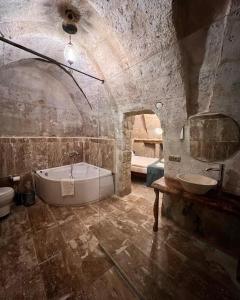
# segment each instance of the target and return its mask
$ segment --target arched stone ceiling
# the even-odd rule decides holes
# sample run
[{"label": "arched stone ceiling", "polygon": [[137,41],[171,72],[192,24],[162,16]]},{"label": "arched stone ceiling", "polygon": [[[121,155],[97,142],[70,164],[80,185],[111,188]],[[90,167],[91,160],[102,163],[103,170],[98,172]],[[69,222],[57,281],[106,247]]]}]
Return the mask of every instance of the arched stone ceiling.
[{"label": "arched stone ceiling", "polygon": [[[162,51],[164,56],[169,55],[163,52],[173,41],[173,29],[171,25],[171,1],[167,0],[161,1],[142,1],[138,2],[120,1],[83,1],[72,1],[80,10],[84,12],[77,35],[73,37],[73,42],[77,46],[80,58],[76,66],[82,70],[107,80],[103,88],[99,88],[99,84],[89,79],[78,76],[79,83],[87,94],[89,93],[93,102],[96,98],[105,99],[102,106],[103,110],[106,103],[115,110],[117,105],[125,105],[125,103],[134,102],[138,104],[140,100],[146,102],[141,80],[147,78],[150,72],[154,74],[154,64],[161,64],[165,59],[157,57],[155,61],[147,70],[142,62]],[[0,19],[0,29],[6,36],[17,42],[39,51],[63,62],[63,48],[68,41],[68,37],[61,28],[62,21],[57,12],[56,1],[49,0],[29,1],[25,0],[21,1],[14,0],[7,3],[1,0],[0,5],[1,14]],[[4,62],[0,61],[5,64],[20,59],[33,57],[27,54],[17,51],[9,46],[5,45],[4,54]],[[151,75],[149,85],[148,90],[154,87],[155,78]],[[2,47],[0,54],[4,53]]]},{"label": "arched stone ceiling", "polygon": [[[0,1],[0,29],[6,37],[18,43],[49,56],[64,63],[63,52],[64,48],[68,41],[68,35],[63,32],[61,25],[62,21],[57,12],[56,1],[13,1],[6,3],[6,1]],[[103,79],[104,75],[91,50],[95,47],[97,42],[106,40],[107,31],[102,24],[101,18],[97,18],[95,10],[85,1],[81,1],[81,11],[83,8],[88,20],[83,19],[80,24],[78,33],[73,38],[73,42],[78,54],[78,58],[74,67]],[[89,78],[75,72],[74,75],[89,99],[96,111],[100,103],[102,110],[107,109],[109,112],[109,106],[114,107],[115,103],[109,92],[107,87],[103,86],[101,83]],[[0,50],[0,65],[5,65],[15,61],[35,57],[30,54],[17,49],[9,45],[1,43]],[[104,58],[108,57],[113,62],[119,59],[110,54],[112,51],[112,45],[105,47],[106,55]],[[88,112],[89,108],[83,104],[82,110]],[[67,77],[64,73],[63,80]],[[71,84],[71,89],[75,90]],[[79,8],[79,1],[74,1],[77,2]],[[66,88],[70,87],[65,84]]]},{"label": "arched stone ceiling", "polygon": [[[86,93],[95,109],[101,105],[101,113],[106,115],[110,112],[152,108],[156,101],[161,101],[167,105],[169,115],[176,104],[184,113],[184,118],[188,117],[186,113],[186,77],[182,71],[184,67],[179,49],[180,42],[176,34],[176,29],[173,23],[173,13],[172,0],[111,1],[91,0],[76,1],[72,0],[72,4],[78,7],[84,14],[80,22],[78,34],[73,37],[73,41],[79,51],[79,58],[76,67],[107,80],[104,85],[80,75],[76,75],[79,83]],[[14,41],[21,43],[63,62],[63,48],[68,41],[68,37],[61,28],[61,19],[58,14],[56,5],[57,1],[47,0],[30,1],[24,0],[14,0],[8,1],[0,0],[0,30]],[[217,43],[221,43],[224,30],[224,15],[229,14],[237,5],[233,2],[226,0],[221,13],[217,12],[212,21],[214,25],[209,29],[212,39],[216,36]],[[7,47],[0,43],[0,57],[5,59],[1,63],[9,63],[13,61],[33,57]],[[207,50],[204,54],[202,68],[216,57],[211,58],[215,53],[210,44],[205,44]],[[208,99],[215,83],[208,80],[209,91],[205,101],[208,108]],[[85,114],[89,111],[82,100],[82,109]],[[200,74],[197,78],[203,77],[201,84],[204,85],[205,74]],[[199,33],[206,24],[199,24]],[[198,0],[199,7],[205,12],[200,0]],[[193,38],[198,36],[191,33],[190,42]],[[175,1],[181,5],[181,0]],[[197,87],[201,91],[201,87]]]}]

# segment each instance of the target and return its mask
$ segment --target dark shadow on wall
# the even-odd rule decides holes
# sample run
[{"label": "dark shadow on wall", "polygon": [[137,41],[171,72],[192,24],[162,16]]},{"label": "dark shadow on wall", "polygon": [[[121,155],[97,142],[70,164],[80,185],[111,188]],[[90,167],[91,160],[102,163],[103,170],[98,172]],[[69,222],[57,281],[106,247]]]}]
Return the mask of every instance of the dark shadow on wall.
[{"label": "dark shadow on wall", "polygon": [[226,192],[231,191],[231,193],[237,194],[237,187],[239,187],[240,186],[239,173],[232,169],[228,169],[225,175],[226,179],[227,178],[224,183],[224,189]]},{"label": "dark shadow on wall", "polygon": [[230,0],[174,0],[172,5],[173,9],[172,17],[173,15],[173,21],[181,54],[182,64],[182,74],[186,95],[186,106],[188,117],[199,112],[198,93],[199,95],[199,75],[201,67],[203,63],[206,51],[206,43],[209,29],[212,23],[218,19],[224,16]]}]

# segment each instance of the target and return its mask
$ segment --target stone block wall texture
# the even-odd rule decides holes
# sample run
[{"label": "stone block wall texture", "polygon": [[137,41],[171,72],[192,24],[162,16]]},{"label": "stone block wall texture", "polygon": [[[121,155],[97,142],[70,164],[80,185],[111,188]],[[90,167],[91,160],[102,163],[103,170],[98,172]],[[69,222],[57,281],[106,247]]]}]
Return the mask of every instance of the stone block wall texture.
[{"label": "stone block wall texture", "polygon": [[[121,86],[127,77],[129,84],[123,93],[116,94],[121,102],[121,112],[123,116],[130,112],[138,114],[147,109],[151,110],[159,116],[163,130],[165,172],[167,176],[174,177],[180,173],[193,173],[206,175],[218,179],[218,172],[206,172],[205,169],[213,164],[199,161],[191,157],[190,150],[189,136],[187,130],[184,140],[180,139],[181,130],[187,123],[188,117],[197,113],[209,112],[222,113],[231,117],[240,125],[240,91],[239,86],[240,74],[238,65],[240,60],[239,55],[239,40],[237,32],[240,27],[240,3],[236,1],[213,1],[161,1],[160,5],[165,5],[164,10],[168,15],[161,25],[161,38],[155,44],[155,49],[148,47],[143,48],[140,41],[133,40],[128,42],[142,57],[129,68],[119,73],[117,78],[111,79],[112,90],[121,90]],[[238,151],[234,156],[221,162],[225,163],[225,170],[223,188],[228,192],[240,195],[240,152]],[[153,28],[150,34],[144,25],[141,29],[148,38],[144,40],[146,44],[150,41],[151,34],[157,35]],[[181,157],[181,162],[168,161],[169,155],[177,155]],[[131,33],[133,37],[136,30],[139,34],[137,25],[132,21],[133,29]],[[148,10],[153,16],[152,26],[156,25],[158,17]],[[155,106],[156,102],[162,102],[162,108],[158,110]],[[155,0],[151,7],[158,10]],[[172,3],[178,4],[172,7]],[[128,12],[130,16],[130,6]],[[125,36],[122,31],[121,36]]]},{"label": "stone block wall texture", "polygon": [[[56,67],[35,61],[32,56],[6,45],[0,48],[0,97],[2,114],[0,120],[1,136],[11,135],[24,136],[83,136],[116,138],[116,166],[119,190],[129,192],[130,188],[129,170],[130,164],[128,141],[131,135],[123,126],[125,113],[145,113],[150,110],[159,116],[163,130],[165,169],[165,174],[173,177],[182,172],[191,172],[208,175],[217,178],[217,173],[206,174],[204,170],[210,165],[196,160],[190,156],[189,136],[185,135],[185,140],[179,140],[181,130],[190,115],[205,112],[216,112],[228,115],[240,123],[240,87],[239,59],[240,3],[236,0],[179,0],[105,1],[95,0],[73,1],[75,5],[87,12],[88,20],[79,24],[79,33],[74,40],[78,58],[75,67],[105,79],[104,84],[78,74],[73,73],[94,108],[91,110],[82,95],[68,76]],[[61,28],[61,22],[55,6],[55,1],[49,1],[47,6],[44,1],[13,0],[9,2],[1,0],[1,31],[13,40],[52,57],[63,62],[63,50],[66,43],[66,37]],[[240,152],[225,162],[224,188],[228,191],[240,195],[240,169],[236,167],[240,164]],[[169,154],[181,156],[181,163],[168,161]],[[156,102],[162,102],[162,109],[156,110]]]},{"label": "stone block wall texture", "polygon": [[[22,138],[12,137],[10,138],[0,138],[0,177],[6,177],[12,175],[19,175],[23,178],[21,183],[23,186],[25,181],[31,179],[31,171],[71,164],[72,162],[77,163],[83,161],[115,172],[115,141],[111,139],[96,139],[77,137],[72,138],[60,137],[55,138],[51,137],[34,137]],[[68,154],[76,150],[80,154],[73,159],[68,156]]]}]

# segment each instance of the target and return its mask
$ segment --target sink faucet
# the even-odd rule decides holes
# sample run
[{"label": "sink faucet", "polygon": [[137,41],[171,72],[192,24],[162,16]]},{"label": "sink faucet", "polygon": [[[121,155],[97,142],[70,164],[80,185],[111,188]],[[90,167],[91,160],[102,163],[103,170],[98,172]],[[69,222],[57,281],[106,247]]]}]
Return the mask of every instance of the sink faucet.
[{"label": "sink faucet", "polygon": [[218,184],[217,188],[218,186],[218,190],[219,194],[222,188],[223,182],[224,170],[224,166],[225,168],[224,164],[221,164],[220,162],[219,167],[220,168],[209,167],[211,168],[206,168],[205,171],[218,171],[219,173]]}]

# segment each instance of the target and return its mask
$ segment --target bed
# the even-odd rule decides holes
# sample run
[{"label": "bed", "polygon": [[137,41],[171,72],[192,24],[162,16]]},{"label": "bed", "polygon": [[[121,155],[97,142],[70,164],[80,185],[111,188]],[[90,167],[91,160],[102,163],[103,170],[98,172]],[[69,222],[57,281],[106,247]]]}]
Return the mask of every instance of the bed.
[{"label": "bed", "polygon": [[132,152],[131,165],[131,172],[134,173],[141,174],[145,174],[146,176],[146,185],[151,187],[151,183],[156,180],[164,176],[164,160],[159,161],[159,159],[157,158],[152,158],[148,157],[138,156],[133,153]]},{"label": "bed", "polygon": [[160,160],[157,158],[152,158],[148,157],[138,156],[134,154],[132,154],[131,163],[131,171],[136,173],[147,174],[147,167],[152,164],[155,163],[156,163]]}]

